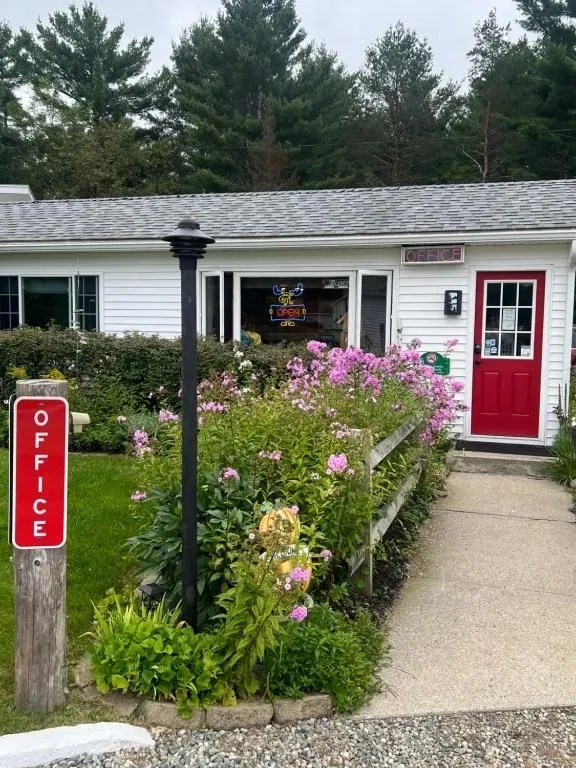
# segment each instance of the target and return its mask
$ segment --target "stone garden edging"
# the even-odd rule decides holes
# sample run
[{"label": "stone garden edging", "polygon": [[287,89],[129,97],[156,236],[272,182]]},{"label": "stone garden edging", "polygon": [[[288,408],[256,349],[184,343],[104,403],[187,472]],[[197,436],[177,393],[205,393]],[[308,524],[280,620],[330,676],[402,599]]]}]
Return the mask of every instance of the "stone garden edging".
[{"label": "stone garden edging", "polygon": [[74,680],[76,686],[84,697],[96,701],[126,718],[135,718],[142,724],[176,729],[198,730],[205,729],[222,730],[245,729],[263,727],[272,723],[284,725],[302,720],[324,718],[329,720],[332,716],[332,704],[330,696],[325,694],[309,694],[300,699],[278,699],[273,702],[256,700],[239,701],[234,707],[215,705],[195,711],[190,719],[185,719],[178,716],[176,703],[152,701],[116,692],[101,694],[93,684],[89,661],[83,657],[74,669]]}]

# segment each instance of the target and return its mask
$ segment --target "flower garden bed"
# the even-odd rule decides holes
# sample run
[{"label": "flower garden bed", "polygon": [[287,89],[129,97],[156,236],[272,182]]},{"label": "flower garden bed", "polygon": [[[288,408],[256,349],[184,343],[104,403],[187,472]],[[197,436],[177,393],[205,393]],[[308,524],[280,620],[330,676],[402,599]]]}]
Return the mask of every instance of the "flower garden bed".
[{"label": "flower garden bed", "polygon": [[[133,452],[138,457],[139,478],[132,498],[142,531],[127,543],[139,563],[139,578],[163,585],[164,599],[150,611],[129,592],[124,597],[112,593],[97,609],[93,635],[92,670],[100,692],[119,691],[162,702],[177,701],[179,714],[197,719],[199,711],[220,705],[233,705],[255,696],[272,701],[318,693],[330,695],[335,711],[349,712],[361,705],[375,688],[374,671],[380,659],[383,637],[368,614],[360,610],[344,616],[337,607],[353,597],[356,587],[348,563],[359,565],[358,550],[371,555],[376,538],[385,532],[408,495],[420,492],[418,475],[461,408],[456,396],[461,384],[436,374],[421,362],[416,343],[407,348],[392,347],[384,358],[357,350],[328,349],[318,342],[309,342],[310,362],[296,356],[288,363],[288,382],[263,395],[249,363],[238,349],[234,369],[199,384],[198,541],[198,634],[180,623],[181,541],[180,473],[181,435],[179,418],[162,403],[153,429],[133,431]],[[370,586],[371,570],[363,580]]]}]

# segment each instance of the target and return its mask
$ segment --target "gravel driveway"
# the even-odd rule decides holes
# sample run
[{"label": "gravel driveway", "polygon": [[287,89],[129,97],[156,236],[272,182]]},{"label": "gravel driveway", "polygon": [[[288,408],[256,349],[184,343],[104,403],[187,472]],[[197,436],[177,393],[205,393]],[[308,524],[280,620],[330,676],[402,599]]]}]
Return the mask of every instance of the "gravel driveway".
[{"label": "gravel driveway", "polygon": [[208,731],[190,732],[153,729],[156,745],[154,750],[62,761],[52,764],[53,768],[202,768],[318,768],[325,766],[345,766],[349,768],[379,768],[387,765],[399,768],[576,768],[576,709],[555,709],[380,720],[337,719],[333,721],[306,721],[290,727],[269,726],[261,730],[220,732]]}]

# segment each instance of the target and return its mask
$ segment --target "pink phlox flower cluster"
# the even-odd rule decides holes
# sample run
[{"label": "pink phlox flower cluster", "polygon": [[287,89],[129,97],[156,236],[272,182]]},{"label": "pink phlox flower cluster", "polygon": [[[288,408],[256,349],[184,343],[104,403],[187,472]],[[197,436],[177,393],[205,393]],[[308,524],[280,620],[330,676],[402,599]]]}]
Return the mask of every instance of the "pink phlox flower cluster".
[{"label": "pink phlox flower cluster", "polygon": [[445,348],[447,352],[450,352],[454,350],[457,345],[458,345],[459,341],[459,340],[454,338],[452,339],[448,339],[445,343]]},{"label": "pink phlox flower cluster", "polygon": [[223,413],[228,412],[229,408],[228,404],[224,403],[210,401],[205,403],[200,403],[197,408],[198,413],[206,412]]},{"label": "pink phlox flower cluster", "polygon": [[149,444],[149,436],[147,432],[142,430],[135,430],[132,437],[132,445],[134,454],[139,457],[151,452],[151,448]]},{"label": "pink phlox flower cluster", "polygon": [[158,417],[159,423],[170,423],[179,421],[179,416],[176,414],[166,409],[160,409]]},{"label": "pink phlox flower cluster", "polygon": [[283,455],[281,451],[277,450],[271,451],[265,451],[263,450],[258,453],[258,458],[265,458],[277,462],[281,460]]},{"label": "pink phlox flower cluster", "polygon": [[147,498],[147,494],[146,493],[142,491],[136,490],[137,491],[133,492],[131,496],[131,500],[137,502],[145,500]]},{"label": "pink phlox flower cluster", "polygon": [[240,476],[237,470],[231,467],[227,467],[223,469],[218,478],[218,481],[222,483],[225,482],[230,482],[239,480]]},{"label": "pink phlox flower cluster", "polygon": [[311,577],[311,568],[304,568],[300,566],[297,566],[290,572],[289,577],[291,581],[301,583],[305,583],[309,581]]},{"label": "pink phlox flower cluster", "polygon": [[328,459],[327,464],[327,474],[340,474],[346,471],[348,467],[348,460],[346,454],[342,453],[338,454],[331,454]]},{"label": "pink phlox flower cluster", "polygon": [[307,618],[308,614],[308,610],[305,606],[301,605],[297,605],[292,610],[289,615],[290,618],[298,622],[302,622]]},{"label": "pink phlox flower cluster", "polygon": [[333,556],[331,551],[327,549],[323,549],[320,553],[320,557],[325,561],[328,562]]}]

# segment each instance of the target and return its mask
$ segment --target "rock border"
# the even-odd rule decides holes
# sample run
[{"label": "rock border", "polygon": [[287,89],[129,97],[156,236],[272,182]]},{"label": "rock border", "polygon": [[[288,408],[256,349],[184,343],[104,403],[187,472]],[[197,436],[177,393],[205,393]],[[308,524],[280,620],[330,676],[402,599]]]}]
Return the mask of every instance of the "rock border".
[{"label": "rock border", "polygon": [[300,699],[278,699],[274,701],[252,700],[240,701],[234,706],[230,707],[215,705],[195,711],[190,719],[185,719],[178,716],[176,703],[152,701],[116,692],[101,694],[93,684],[89,660],[84,656],[74,669],[74,678],[75,684],[85,698],[96,701],[125,718],[134,718],[140,723],[180,730],[201,730],[205,729],[224,730],[261,728],[272,723],[284,725],[310,719],[331,719],[333,714],[331,696],[324,694],[309,694]]}]

